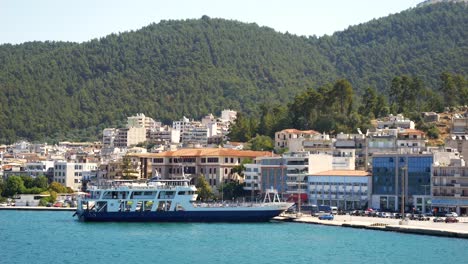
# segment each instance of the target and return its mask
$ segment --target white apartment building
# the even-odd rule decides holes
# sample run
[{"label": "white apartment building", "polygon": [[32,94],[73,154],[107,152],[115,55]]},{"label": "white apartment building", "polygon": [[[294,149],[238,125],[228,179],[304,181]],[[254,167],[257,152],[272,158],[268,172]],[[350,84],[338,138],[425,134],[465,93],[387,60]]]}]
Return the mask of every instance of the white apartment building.
[{"label": "white apartment building", "polygon": [[321,205],[335,206],[342,210],[362,209],[367,206],[370,199],[371,191],[371,177],[369,173],[365,171],[345,170],[332,170],[313,174],[308,177],[308,189],[307,191],[310,204]]},{"label": "white apartment building", "polygon": [[158,127],[161,127],[161,122],[156,122],[153,118],[145,116],[143,113],[139,113],[134,116],[127,117],[127,123],[129,127],[145,127],[146,130],[154,129]]},{"label": "white apartment building", "polygon": [[355,149],[335,149],[333,155],[333,159],[332,164],[333,170],[355,170],[355,166],[356,162],[355,157]]},{"label": "white apartment building", "polygon": [[377,129],[394,128],[395,128],[415,129],[415,123],[409,119],[405,118],[403,115],[399,114],[397,116],[393,116],[391,113],[389,116],[381,119],[377,120]]},{"label": "white apartment building", "polygon": [[163,126],[163,127],[158,128],[147,131],[147,139],[152,142],[161,143],[180,143],[180,131],[167,126]]},{"label": "white apartment building", "polygon": [[283,130],[275,133],[275,148],[290,148],[290,141],[291,139],[304,138],[308,138],[312,136],[312,135],[321,134],[316,131],[312,130],[300,131],[302,130],[292,129],[285,129]]},{"label": "white apartment building", "polygon": [[65,186],[77,191],[81,188],[82,184],[83,176],[89,176],[93,174],[93,171],[97,171],[97,163],[78,163],[63,161],[56,161],[54,165],[54,175],[53,180]]},{"label": "white apartment building", "polygon": [[116,138],[115,136],[114,145],[115,147],[126,148],[130,146],[138,144],[146,141],[146,129],[143,127],[129,127],[127,128],[121,128],[117,129]]},{"label": "white apartment building", "polygon": [[237,117],[237,112],[233,110],[230,109],[226,109],[221,112],[221,121],[225,123],[231,123],[235,121]]},{"label": "white apartment building", "polygon": [[410,152],[415,153],[423,151],[426,149],[426,145],[427,141],[425,133],[422,131],[414,129],[406,129],[398,131],[398,134],[396,144],[398,149],[412,150]]},{"label": "white apartment building", "polygon": [[45,175],[49,168],[54,168],[54,161],[42,161],[38,162],[30,162],[25,164],[25,168],[28,173],[28,175],[32,177],[36,177],[42,175],[46,176]]},{"label": "white apartment building", "polygon": [[203,126],[197,126],[185,130],[182,134],[182,142],[184,145],[188,145],[188,144],[205,146],[208,142],[208,128]]},{"label": "white apartment building", "polygon": [[117,129],[115,128],[105,128],[103,131],[103,140],[102,138],[103,146],[104,148],[109,147],[113,147],[114,145],[115,138],[117,134]]},{"label": "white apartment building", "polygon": [[253,192],[254,193],[261,191],[261,164],[257,163],[254,163],[250,164],[246,164],[244,165],[246,169],[245,169],[244,173],[245,179],[245,185],[244,190]]},{"label": "white apartment building", "polygon": [[461,134],[463,135],[468,134],[468,115],[466,112],[465,115],[461,115],[457,114],[452,117],[452,123],[451,130],[451,134]]},{"label": "white apartment building", "polygon": [[323,171],[332,170],[332,165],[333,159],[332,155],[326,154],[312,154],[308,152],[292,152],[283,154],[284,162],[286,166],[286,177],[287,193],[306,193],[307,188],[306,183],[308,175],[319,172]]}]

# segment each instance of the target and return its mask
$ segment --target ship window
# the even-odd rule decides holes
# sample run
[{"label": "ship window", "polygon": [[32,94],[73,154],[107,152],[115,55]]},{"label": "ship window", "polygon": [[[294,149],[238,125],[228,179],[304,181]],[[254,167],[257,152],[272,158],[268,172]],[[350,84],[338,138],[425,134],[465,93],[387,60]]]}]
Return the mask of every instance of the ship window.
[{"label": "ship window", "polygon": [[144,202],[140,201],[138,202],[137,202],[135,211],[142,211],[143,209],[143,205],[142,207],[143,203]]},{"label": "ship window", "polygon": [[170,207],[170,202],[162,201],[161,200],[158,204],[157,211],[168,211]]},{"label": "ship window", "polygon": [[98,203],[97,201],[96,207],[96,211],[99,212],[107,212],[107,202],[99,201]]},{"label": "ship window", "polygon": [[179,190],[178,195],[185,195],[186,194],[185,191],[180,191]]},{"label": "ship window", "polygon": [[144,211],[151,211],[153,203],[153,201],[145,201],[144,204]]}]

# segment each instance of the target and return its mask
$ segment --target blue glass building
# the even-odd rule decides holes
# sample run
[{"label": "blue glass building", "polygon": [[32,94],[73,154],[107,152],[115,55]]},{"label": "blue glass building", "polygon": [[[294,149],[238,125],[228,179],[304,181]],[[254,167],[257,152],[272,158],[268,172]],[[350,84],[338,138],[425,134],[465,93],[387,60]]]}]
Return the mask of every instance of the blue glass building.
[{"label": "blue glass building", "polygon": [[405,196],[405,211],[410,211],[414,208],[420,208],[418,203],[424,204],[430,199],[431,171],[433,160],[433,154],[374,154],[372,162],[372,207],[390,211],[401,211],[401,195],[403,189]]}]

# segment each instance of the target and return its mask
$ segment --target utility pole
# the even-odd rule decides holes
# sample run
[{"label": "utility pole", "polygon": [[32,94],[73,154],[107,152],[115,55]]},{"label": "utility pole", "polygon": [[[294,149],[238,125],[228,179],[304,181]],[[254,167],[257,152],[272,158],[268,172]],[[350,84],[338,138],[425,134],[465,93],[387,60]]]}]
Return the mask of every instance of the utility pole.
[{"label": "utility pole", "polygon": [[407,179],[405,179],[407,168],[406,166],[405,166],[401,168],[402,172],[401,183],[401,211],[402,219],[406,218],[405,217],[404,213],[405,209],[405,180]]}]

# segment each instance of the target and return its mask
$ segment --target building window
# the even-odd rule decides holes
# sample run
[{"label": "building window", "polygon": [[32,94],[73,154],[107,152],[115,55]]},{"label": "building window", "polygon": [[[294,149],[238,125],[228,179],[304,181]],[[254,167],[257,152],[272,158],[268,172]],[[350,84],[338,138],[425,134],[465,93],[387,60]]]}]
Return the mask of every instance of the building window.
[{"label": "building window", "polygon": [[219,158],[209,158],[207,159],[208,163],[218,163],[219,162]]},{"label": "building window", "polygon": [[153,163],[163,163],[163,158],[154,158],[153,161]]},{"label": "building window", "polygon": [[206,163],[206,158],[201,158],[201,163]]}]

